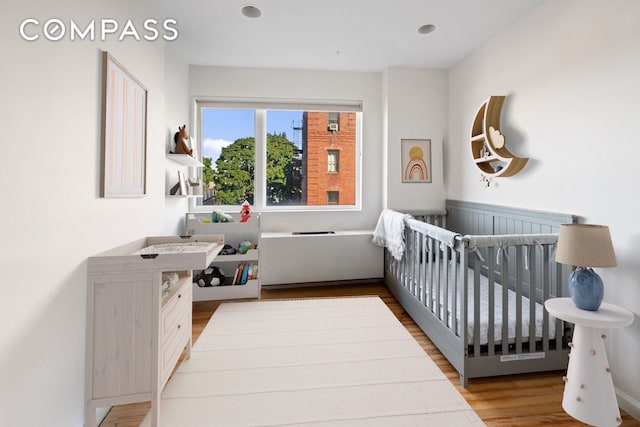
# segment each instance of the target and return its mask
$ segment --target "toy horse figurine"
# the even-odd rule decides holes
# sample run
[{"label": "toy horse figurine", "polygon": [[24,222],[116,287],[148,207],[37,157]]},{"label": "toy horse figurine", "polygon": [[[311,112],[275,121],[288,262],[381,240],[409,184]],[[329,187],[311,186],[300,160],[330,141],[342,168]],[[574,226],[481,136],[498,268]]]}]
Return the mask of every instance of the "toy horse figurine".
[{"label": "toy horse figurine", "polygon": [[189,136],[186,130],[186,125],[181,126],[183,127],[179,127],[179,131],[175,133],[174,137],[174,141],[176,146],[175,151],[176,154],[185,154],[192,155],[193,151],[190,145],[189,140]]}]

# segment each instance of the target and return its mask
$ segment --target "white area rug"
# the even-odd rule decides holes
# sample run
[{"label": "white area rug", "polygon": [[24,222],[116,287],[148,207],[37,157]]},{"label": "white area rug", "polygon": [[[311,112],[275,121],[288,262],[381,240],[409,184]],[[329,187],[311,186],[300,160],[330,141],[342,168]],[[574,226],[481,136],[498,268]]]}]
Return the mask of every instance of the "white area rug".
[{"label": "white area rug", "polygon": [[[482,421],[379,297],[354,298],[283,300],[224,303],[217,310],[192,349],[191,358],[183,362],[163,391],[160,412],[161,427],[276,426],[483,426]],[[150,426],[149,414],[141,426]]]}]

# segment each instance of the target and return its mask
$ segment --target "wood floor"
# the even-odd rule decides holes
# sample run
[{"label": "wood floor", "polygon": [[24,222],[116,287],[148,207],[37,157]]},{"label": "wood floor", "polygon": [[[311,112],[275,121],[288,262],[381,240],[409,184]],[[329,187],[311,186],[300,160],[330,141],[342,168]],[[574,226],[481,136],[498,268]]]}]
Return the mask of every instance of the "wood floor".
[{"label": "wood floor", "polygon": [[[382,283],[269,290],[263,289],[261,299],[332,297],[366,295],[379,295],[391,310],[445,374],[488,426],[584,426],[563,412],[561,404],[564,383],[561,378],[564,372],[517,375],[479,379],[470,379],[468,388],[464,389],[459,384],[458,374],[443,356],[406,313]],[[150,407],[149,403],[115,406],[100,427],[138,427]],[[220,302],[207,301],[193,303],[193,336],[195,342]],[[623,413],[622,427],[640,427],[639,421]]]}]

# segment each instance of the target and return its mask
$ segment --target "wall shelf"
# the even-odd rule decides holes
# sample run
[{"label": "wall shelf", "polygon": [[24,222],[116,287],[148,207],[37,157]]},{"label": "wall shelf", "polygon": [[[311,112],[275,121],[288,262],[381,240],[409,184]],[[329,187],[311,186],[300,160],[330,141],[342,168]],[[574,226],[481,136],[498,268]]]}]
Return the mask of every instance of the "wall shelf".
[{"label": "wall shelf", "polygon": [[165,197],[169,199],[180,198],[195,198],[204,197],[201,195],[197,195],[189,194],[187,195],[166,195]]},{"label": "wall shelf", "polygon": [[492,96],[482,104],[475,117],[470,138],[471,153],[475,164],[486,176],[497,177],[508,177],[514,175],[523,169],[529,159],[515,156],[507,149],[504,135],[500,132],[500,115],[505,96]]},{"label": "wall shelf", "polygon": [[178,154],[168,153],[167,158],[172,160],[183,165],[193,167],[203,167],[204,165],[199,161],[191,156],[187,154]]},{"label": "wall shelf", "polygon": [[[171,161],[167,163],[165,183],[166,189],[166,198],[189,198],[202,197],[201,185],[197,187],[191,187],[188,181],[189,177],[194,175],[195,168],[200,168],[204,166],[202,163],[193,157],[187,154],[181,154],[167,153],[167,159]],[[188,194],[170,194],[171,190],[178,180],[178,178],[175,174],[176,170],[183,170],[188,169],[188,173],[184,174]],[[198,192],[193,190],[197,188]]]}]

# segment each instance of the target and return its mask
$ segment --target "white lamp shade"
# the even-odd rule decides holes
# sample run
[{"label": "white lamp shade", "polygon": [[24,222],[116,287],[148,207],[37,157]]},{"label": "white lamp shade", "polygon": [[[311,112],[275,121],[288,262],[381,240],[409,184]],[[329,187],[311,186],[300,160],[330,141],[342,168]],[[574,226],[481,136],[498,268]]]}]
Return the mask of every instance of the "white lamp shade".
[{"label": "white lamp shade", "polygon": [[561,224],[556,254],[556,261],[563,264],[582,267],[613,267],[617,265],[615,254],[612,243],[608,226],[589,224]]}]

